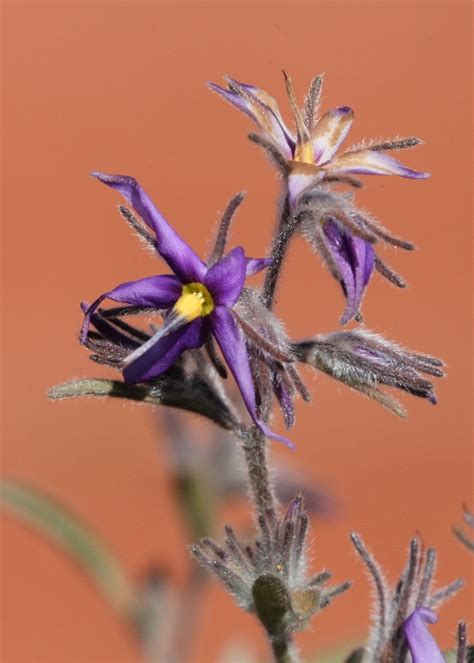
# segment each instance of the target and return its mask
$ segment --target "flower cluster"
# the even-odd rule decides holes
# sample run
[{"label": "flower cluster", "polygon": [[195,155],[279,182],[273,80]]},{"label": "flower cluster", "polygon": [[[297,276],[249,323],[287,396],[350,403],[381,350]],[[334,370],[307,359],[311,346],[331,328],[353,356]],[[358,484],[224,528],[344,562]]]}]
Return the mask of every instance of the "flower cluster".
[{"label": "flower cluster", "polygon": [[[344,105],[318,115],[323,77],[314,77],[302,109],[298,105],[290,77],[284,75],[295,128],[288,128],[273,97],[261,89],[226,77],[227,88],[210,83],[211,89],[251,118],[261,131],[248,136],[269,155],[283,179],[281,212],[268,254],[260,258],[249,257],[241,246],[227,249],[232,220],[244,197],[238,193],[227,205],[208,259],[201,259],[167,221],[134,177],[94,172],[94,177],[123,196],[128,206],[120,206],[121,214],[145,244],[166,263],[169,272],[119,284],[83,306],[84,319],[79,340],[92,352],[91,360],[122,371],[123,380],[81,380],[55,388],[51,395],[56,398],[86,395],[121,397],[178,408],[201,414],[235,435],[247,466],[248,484],[256,513],[257,531],[250,541],[243,541],[228,524],[223,546],[208,536],[200,537],[201,520],[195,520],[196,543],[191,550],[198,562],[215,574],[244,609],[255,613],[268,634],[276,660],[294,661],[293,633],[306,627],[312,617],[351,585],[325,586],[331,576],[326,570],[312,577],[307,571],[307,537],[309,522],[300,495],[291,501],[285,515],[280,515],[267,458],[266,437],[294,446],[292,442],[269,426],[275,400],[288,430],[295,422],[295,398],[311,399],[299,372],[300,365],[321,371],[383,404],[399,416],[407,415],[403,406],[380,387],[392,387],[437,404],[434,386],[427,377],[443,377],[443,363],[434,357],[410,351],[361,326],[345,331],[311,335],[303,340],[292,339],[272,310],[285,256],[295,235],[299,232],[321,257],[340,284],[347,303],[339,323],[362,322],[361,305],[368,285],[375,271],[402,289],[406,281],[381,259],[376,250],[380,242],[411,251],[414,244],[394,235],[365,211],[355,206],[353,193],[341,190],[341,186],[362,187],[357,175],[396,175],[411,179],[425,179],[429,175],[407,167],[386,152],[413,147],[422,141],[413,137],[362,144],[338,153],[353,121],[353,110]],[[424,550],[418,538],[411,542],[408,565],[395,588],[388,587],[378,566],[357,534],[351,540],[371,574],[377,597],[374,623],[368,647],[353,653],[349,660],[377,663],[405,663],[410,651],[413,663],[441,662],[443,658],[425,626],[436,618],[432,610],[461,587],[461,580],[433,593],[431,587],[436,555],[433,549]],[[214,473],[225,475],[223,458],[204,454],[197,461],[201,468],[207,463]],[[226,384],[229,372],[233,377],[250,420],[242,414]],[[465,630],[460,626],[458,638],[458,662],[463,663],[467,651]],[[220,476],[209,481],[220,496],[233,485]],[[263,285],[251,288],[245,279],[262,271]],[[134,316],[154,318],[145,325],[129,321]],[[182,475],[188,476],[189,465],[178,463]],[[104,309],[105,300],[116,302],[119,306]]]},{"label": "flower cluster", "polygon": [[413,137],[382,141],[369,141],[362,145],[352,147],[341,155],[336,154],[349,132],[354,116],[352,109],[347,106],[338,107],[318,116],[323,79],[319,76],[313,78],[302,111],[298,106],[291,79],[284,73],[286,88],[296,128],[294,133],[285,124],[276,102],[266,91],[254,86],[241,83],[226,76],[227,89],[210,82],[210,88],[251,118],[262,132],[258,135],[250,134],[250,138],[264,148],[282,173],[290,206],[295,214],[303,208],[307,212],[304,233],[323,259],[334,276],[340,281],[347,300],[347,307],[341,319],[342,325],[359,314],[359,309],[365,289],[375,268],[395,285],[404,288],[405,282],[374,253],[373,244],[381,240],[407,250],[413,250],[413,244],[394,236],[365,212],[354,208],[344,195],[331,193],[327,185],[342,183],[358,187],[363,184],[352,175],[396,175],[413,179],[426,179],[430,174],[412,170],[385,153],[390,150],[398,150],[412,147],[422,143],[419,138]]}]

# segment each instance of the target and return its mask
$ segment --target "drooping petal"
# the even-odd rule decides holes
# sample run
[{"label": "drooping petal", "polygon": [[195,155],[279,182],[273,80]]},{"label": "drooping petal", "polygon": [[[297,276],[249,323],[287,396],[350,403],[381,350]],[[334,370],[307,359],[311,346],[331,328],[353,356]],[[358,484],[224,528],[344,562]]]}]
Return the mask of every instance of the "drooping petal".
[{"label": "drooping petal", "polygon": [[341,228],[336,222],[329,220],[324,225],[323,229],[326,246],[338,270],[341,284],[347,299],[346,308],[340,321],[344,325],[355,316],[359,310],[365,290],[374,269],[375,254],[372,245],[364,239],[349,234],[346,230]]},{"label": "drooping petal", "polygon": [[361,149],[355,151],[347,152],[329,162],[323,166],[324,170],[333,174],[356,174],[389,175],[398,175],[406,178],[421,179],[429,178],[430,174],[413,170],[405,166],[398,160],[381,151],[376,151],[368,149]]},{"label": "drooping petal", "polygon": [[252,86],[240,83],[230,78],[226,78],[230,89],[223,88],[213,83],[208,83],[210,88],[247,115],[274,141],[286,159],[292,158],[292,147],[294,140],[284,123],[279,112],[275,112],[276,103],[267,93]]},{"label": "drooping petal", "polygon": [[160,255],[183,283],[201,281],[206,271],[206,265],[191,248],[165,220],[150,198],[135,179],[129,176],[113,175],[97,172],[91,174],[108,186],[120,192],[150,228],[156,233],[156,248]]},{"label": "drooping petal", "polygon": [[171,275],[162,275],[143,278],[135,281],[126,282],[103,294],[94,301],[86,311],[81,333],[81,342],[85,342],[91,316],[100,304],[106,299],[110,299],[114,301],[143,307],[166,308],[172,306],[180,295],[182,290],[182,284],[177,278]]},{"label": "drooping petal", "polygon": [[250,276],[256,274],[270,266],[272,262],[272,258],[250,258],[246,257],[246,276]]},{"label": "drooping petal", "polygon": [[217,306],[209,317],[212,332],[236,381],[247,409],[254,422],[262,431],[268,437],[282,442],[291,448],[295,448],[293,444],[284,437],[273,433],[263,422],[259,420],[256,413],[255,390],[251,374],[249,360],[243,335],[233,318],[231,313],[225,306]]},{"label": "drooping petal", "polygon": [[430,610],[424,607],[418,607],[404,623],[402,628],[406,637],[411,654],[413,663],[445,663],[445,660],[435,640],[427,628],[427,623],[431,624],[436,623],[437,619],[436,615]]},{"label": "drooping petal", "polygon": [[320,118],[312,132],[315,163],[320,164],[327,162],[334,156],[350,130],[354,115],[352,109],[346,106],[342,106],[328,111]]},{"label": "drooping petal", "polygon": [[170,368],[185,350],[202,346],[208,333],[208,327],[203,318],[198,318],[187,325],[162,337],[144,353],[124,368],[123,373],[124,379],[127,384],[133,384],[147,381],[160,375]]},{"label": "drooping petal", "polygon": [[283,372],[275,368],[273,372],[273,389],[283,414],[285,425],[288,430],[293,427],[295,420],[295,412],[293,394],[291,387]]},{"label": "drooping petal", "polygon": [[209,269],[204,279],[204,283],[209,290],[216,305],[233,306],[239,297],[245,282],[246,272],[246,260],[244,251],[242,247],[236,247]]}]

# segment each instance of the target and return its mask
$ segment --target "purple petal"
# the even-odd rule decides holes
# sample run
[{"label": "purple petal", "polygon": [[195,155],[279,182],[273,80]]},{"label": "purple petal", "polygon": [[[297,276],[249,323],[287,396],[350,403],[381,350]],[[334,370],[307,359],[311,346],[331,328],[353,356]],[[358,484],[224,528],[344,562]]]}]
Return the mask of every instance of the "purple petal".
[{"label": "purple petal", "polygon": [[175,274],[185,283],[202,280],[206,271],[206,266],[186,242],[177,234],[160,213],[150,198],[135,179],[127,176],[113,175],[97,172],[90,173],[105,184],[120,192],[136,211],[148,226],[156,233],[156,249]]},{"label": "purple petal", "polygon": [[292,152],[293,152],[296,142],[292,132],[287,127],[282,117],[277,103],[272,96],[262,89],[255,86],[235,81],[232,82],[236,83],[241,88],[255,97],[269,108],[275,116],[283,132]]},{"label": "purple petal", "polygon": [[397,175],[408,178],[421,179],[425,179],[429,177],[429,173],[425,173],[413,170],[405,166],[399,161],[392,157],[382,151],[375,151],[368,149],[359,150],[348,152],[330,161],[327,165],[323,166],[325,170],[334,174],[338,173],[357,174],[388,175]]},{"label": "purple petal", "polygon": [[148,277],[134,281],[126,282],[103,294],[95,300],[85,313],[85,317],[82,328],[81,335],[81,342],[85,342],[91,316],[100,304],[107,298],[122,303],[145,307],[162,308],[167,308],[173,305],[182,292],[182,285],[178,279],[171,275]]},{"label": "purple petal", "polygon": [[267,437],[280,441],[293,449],[294,445],[286,438],[274,433],[262,422],[258,418],[256,413],[255,390],[252,378],[247,351],[244,338],[230,311],[225,306],[217,306],[209,316],[211,330],[236,381],[247,409],[254,422]]},{"label": "purple petal", "polygon": [[203,345],[209,332],[203,318],[198,318],[187,325],[162,337],[145,352],[123,370],[124,381],[128,384],[132,384],[149,380],[160,375],[170,368],[184,351],[191,348],[197,348]]},{"label": "purple petal", "polygon": [[[115,344],[134,350],[140,345],[139,341],[132,338],[113,325],[98,313],[95,313],[90,316],[90,322],[103,337]],[[82,302],[80,307],[85,315],[89,308],[89,304]]]},{"label": "purple petal", "polygon": [[221,259],[210,268],[205,276],[204,283],[209,290],[213,298],[216,305],[233,306],[238,299],[244,285],[246,274],[246,260],[244,251],[242,247],[237,247],[228,253],[225,257]]},{"label": "purple petal", "polygon": [[[225,89],[213,83],[208,83],[209,88],[217,93],[251,118],[268,136],[278,147],[286,158],[292,159],[292,145],[294,145],[294,140],[284,124],[278,111],[275,114],[276,103],[263,91],[248,85],[241,84],[231,79],[226,79],[234,89]],[[269,104],[269,99],[274,103],[274,109]]]},{"label": "purple petal", "polygon": [[328,161],[334,156],[350,130],[354,115],[352,109],[345,106],[341,106],[325,113],[318,121],[312,133],[315,163],[322,164]]},{"label": "purple petal", "polygon": [[275,370],[274,374],[274,378],[273,382],[274,392],[281,408],[283,415],[286,427],[289,431],[293,426],[295,421],[295,410],[294,406],[293,395],[285,380],[278,375],[277,375]]},{"label": "purple petal", "polygon": [[404,623],[402,628],[406,637],[413,661],[413,663],[445,663],[445,660],[436,642],[426,626],[427,623],[436,623],[437,619],[436,615],[430,610],[424,607],[418,607]]},{"label": "purple petal", "polygon": [[325,174],[320,168],[314,165],[295,161],[290,162],[290,172],[288,178],[288,195],[291,208],[295,210],[297,206],[298,200],[302,193],[310,190],[321,181]]},{"label": "purple petal", "polygon": [[325,244],[338,270],[341,284],[347,299],[346,308],[340,321],[344,325],[356,315],[360,307],[365,290],[373,271],[375,259],[374,249],[370,243],[363,239],[352,235],[345,230],[340,228],[336,222],[329,220],[324,225]]},{"label": "purple petal", "polygon": [[246,257],[246,276],[248,276],[256,274],[270,266],[272,262],[272,258],[250,258]]}]

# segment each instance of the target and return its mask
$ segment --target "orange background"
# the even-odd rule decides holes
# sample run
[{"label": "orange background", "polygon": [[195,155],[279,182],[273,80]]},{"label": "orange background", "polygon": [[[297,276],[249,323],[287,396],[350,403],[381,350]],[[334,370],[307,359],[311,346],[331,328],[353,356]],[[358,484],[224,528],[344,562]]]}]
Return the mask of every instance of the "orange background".
[{"label": "orange background", "polygon": [[[3,2],[4,163],[4,417],[3,474],[31,482],[60,498],[100,533],[134,577],[152,560],[169,569],[177,583],[183,582],[188,566],[183,550],[190,537],[178,523],[166,468],[156,451],[151,411],[117,402],[47,402],[46,391],[52,385],[76,376],[106,375],[107,371],[90,363],[75,339],[81,319],[79,304],[118,283],[162,271],[162,267],[144,253],[116,213],[117,196],[87,176],[92,169],[136,175],[173,224],[199,252],[205,252],[218,215],[232,195],[243,188],[249,192],[233,231],[233,244],[243,243],[251,255],[261,254],[269,242],[279,184],[262,154],[245,138],[250,122],[205,89],[205,82],[226,73],[271,91],[287,113],[281,67],[291,74],[301,97],[312,75],[325,71],[324,109],[347,103],[357,112],[350,143],[366,137],[421,135],[427,144],[401,156],[407,165],[433,173],[427,182],[367,177],[357,200],[397,234],[415,241],[420,250],[411,254],[387,251],[387,260],[406,277],[411,287],[403,293],[376,276],[365,299],[364,311],[368,326],[412,348],[445,358],[450,376],[438,384],[439,406],[404,397],[411,415],[405,422],[328,378],[306,375],[315,395],[311,405],[300,403],[293,437],[298,450],[290,459],[331,492],[343,506],[337,521],[314,523],[314,568],[330,567],[337,581],[354,578],[354,588],[314,621],[313,629],[298,639],[306,653],[364,634],[368,620],[368,584],[348,542],[348,530],[359,530],[393,580],[405,562],[407,543],[416,531],[439,551],[439,584],[464,574],[469,586],[443,609],[433,630],[443,646],[451,645],[458,618],[470,619],[469,556],[449,530],[461,518],[460,504],[470,498],[469,259],[470,111],[469,78],[470,2],[439,2],[121,2],[77,2]],[[139,659],[134,642],[88,582],[52,545],[10,517],[2,518],[2,663],[128,663]],[[339,287],[300,239],[291,250],[277,308],[294,336],[336,329],[343,302]],[[192,661],[218,661],[224,642],[246,636],[263,656],[266,644],[253,618],[241,612],[215,583],[206,596]],[[272,452],[287,460],[291,452],[273,443]]]}]

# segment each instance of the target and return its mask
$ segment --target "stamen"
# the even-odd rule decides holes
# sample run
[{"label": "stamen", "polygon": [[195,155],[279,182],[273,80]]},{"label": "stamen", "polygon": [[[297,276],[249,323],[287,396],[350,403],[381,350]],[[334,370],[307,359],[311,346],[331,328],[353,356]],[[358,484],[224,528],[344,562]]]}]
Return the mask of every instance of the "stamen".
[{"label": "stamen", "polygon": [[141,356],[151,347],[163,337],[185,325],[189,324],[189,320],[174,311],[173,310],[165,320],[163,326],[152,336],[150,337],[148,341],[144,343],[133,352],[127,356],[123,363],[123,368],[127,367]]}]

